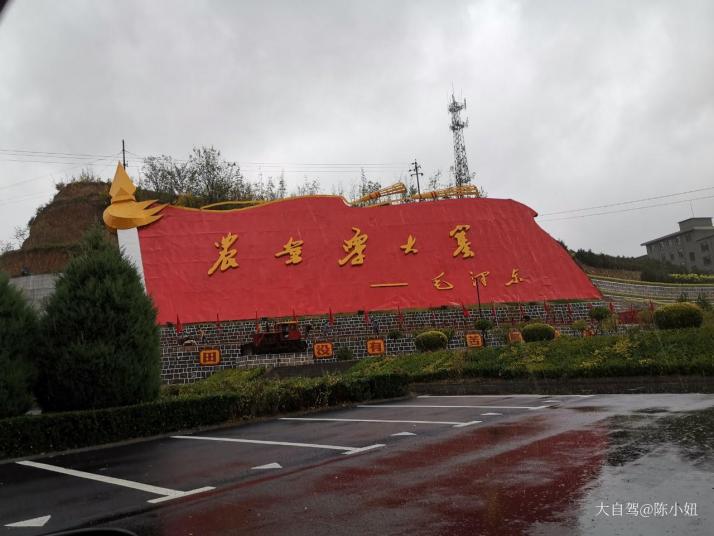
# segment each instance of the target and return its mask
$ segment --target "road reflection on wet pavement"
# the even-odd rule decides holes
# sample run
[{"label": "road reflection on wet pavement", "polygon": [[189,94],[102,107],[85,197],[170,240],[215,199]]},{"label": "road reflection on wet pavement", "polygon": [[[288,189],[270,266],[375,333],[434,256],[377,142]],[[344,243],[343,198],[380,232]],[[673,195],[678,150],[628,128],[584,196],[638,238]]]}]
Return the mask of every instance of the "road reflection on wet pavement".
[{"label": "road reflection on wet pavement", "polygon": [[578,403],[562,404],[539,413],[521,413],[488,424],[422,437],[404,439],[378,450],[348,458],[330,458],[318,463],[221,488],[204,496],[124,518],[110,525],[126,527],[144,535],[283,534],[299,535],[336,534],[370,534],[537,535],[586,534],[601,535],[662,534],[713,535],[714,481],[714,398],[710,395],[601,395]]}]

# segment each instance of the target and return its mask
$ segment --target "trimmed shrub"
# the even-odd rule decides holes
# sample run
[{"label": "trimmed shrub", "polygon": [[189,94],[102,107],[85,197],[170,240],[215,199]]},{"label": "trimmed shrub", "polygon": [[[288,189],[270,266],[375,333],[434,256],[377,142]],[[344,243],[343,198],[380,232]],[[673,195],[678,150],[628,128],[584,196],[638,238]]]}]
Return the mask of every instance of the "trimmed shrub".
[{"label": "trimmed shrub", "polygon": [[387,338],[392,339],[398,339],[403,337],[403,334],[401,330],[397,329],[391,329],[388,333]]},{"label": "trimmed shrub", "polygon": [[353,359],[353,354],[352,350],[348,347],[340,347],[342,348],[338,348],[335,352],[335,358],[338,360],[349,360]]},{"label": "trimmed shrub", "polygon": [[555,339],[555,329],[550,325],[542,323],[532,323],[525,326],[522,330],[523,337],[526,342],[545,341]]},{"label": "trimmed shrub", "polygon": [[45,410],[56,411],[101,408],[134,404],[153,400],[158,396],[160,381],[160,344],[155,311],[150,299],[145,293],[136,270],[117,248],[108,242],[103,231],[97,228],[89,232],[82,245],[82,253],[71,261],[57,283],[55,291],[48,303],[41,324],[42,346],[38,362],[39,377],[36,389],[36,396]]},{"label": "trimmed shrub", "polygon": [[696,327],[702,326],[703,318],[702,310],[697,305],[690,303],[674,303],[676,304],[667,305],[659,309],[654,312],[654,322],[659,329],[672,329]]},{"label": "trimmed shrub", "polygon": [[12,286],[6,276],[0,273],[0,418],[24,414],[31,407],[33,400],[31,392],[34,372],[30,356],[31,346],[36,343],[37,333],[37,319],[34,311],[28,304],[19,290]]},{"label": "trimmed shrub", "polygon": [[482,318],[475,321],[474,324],[475,329],[483,332],[488,330],[492,328],[493,327],[493,323],[488,319]]},{"label": "trimmed shrub", "polygon": [[595,321],[600,322],[610,317],[612,312],[607,307],[601,306],[594,306],[589,311],[589,317]]},{"label": "trimmed shrub", "polygon": [[447,335],[440,331],[435,330],[431,331],[427,331],[420,334],[415,337],[415,342],[416,348],[420,351],[432,351],[446,348],[448,341]]},{"label": "trimmed shrub", "polygon": [[581,319],[582,320],[578,320],[574,321],[571,325],[571,328],[577,331],[581,332],[589,327],[586,321]]}]

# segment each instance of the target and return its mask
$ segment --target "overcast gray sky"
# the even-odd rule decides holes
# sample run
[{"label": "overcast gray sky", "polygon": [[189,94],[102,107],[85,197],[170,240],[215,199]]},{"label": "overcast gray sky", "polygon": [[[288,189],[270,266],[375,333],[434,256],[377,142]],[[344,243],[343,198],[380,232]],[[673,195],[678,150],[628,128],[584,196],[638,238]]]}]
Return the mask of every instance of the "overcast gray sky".
[{"label": "overcast gray sky", "polygon": [[[94,162],[92,170],[110,179],[123,138],[127,144],[130,176],[138,176],[141,155],[166,154],[185,159],[194,145],[213,145],[239,164],[248,178],[284,173],[293,188],[306,176],[319,179],[327,194],[340,182],[347,192],[364,164],[369,178],[387,184],[408,175],[409,162],[417,158],[427,175],[441,169],[445,180],[454,159],[447,104],[452,85],[467,101],[470,125],[464,132],[469,166],[490,197],[516,199],[539,211],[541,227],[570,246],[627,255],[644,254],[640,242],[674,231],[679,219],[714,215],[714,1],[345,1],[81,1],[15,0],[0,18],[0,240],[6,239],[54,194],[54,184]],[[545,214],[705,189],[678,196],[575,213]],[[574,216],[666,204],[658,207],[580,218]],[[75,154],[108,156],[80,158]]]}]

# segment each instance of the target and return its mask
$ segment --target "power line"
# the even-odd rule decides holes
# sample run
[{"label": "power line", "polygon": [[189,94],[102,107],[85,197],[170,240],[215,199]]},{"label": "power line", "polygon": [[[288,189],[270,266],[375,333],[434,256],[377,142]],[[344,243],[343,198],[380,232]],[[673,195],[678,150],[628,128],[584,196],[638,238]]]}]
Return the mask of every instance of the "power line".
[{"label": "power line", "polygon": [[[90,166],[95,164],[99,161],[95,161],[85,162],[80,163],[68,168],[63,169],[58,171],[47,173],[31,178],[0,186],[0,190],[5,189],[12,188],[18,186],[22,186],[31,182],[45,179],[51,176],[56,173],[67,173],[81,167]],[[100,166],[105,167],[111,164],[100,164]],[[65,162],[62,164],[70,164],[69,162]],[[115,159],[118,153],[114,155]]]},{"label": "power line", "polygon": [[[0,157],[14,157],[21,161],[44,163],[58,163],[56,162],[43,162],[47,159],[71,159],[76,161],[92,159],[102,160],[115,159],[118,153],[110,154],[76,153],[26,150],[22,149],[0,149]],[[293,166],[307,166],[311,168],[320,168],[324,167],[335,169],[350,167],[381,168],[379,169],[397,168],[402,169],[408,167],[409,163],[392,162],[380,163],[338,162],[279,162],[257,161],[234,161],[234,163],[244,166],[259,166],[270,167]],[[130,154],[143,160],[148,156],[125,150]],[[176,158],[167,155],[160,156],[168,156],[177,162],[186,162],[189,160]]]},{"label": "power line", "polygon": [[0,162],[13,162],[33,164],[74,164],[85,165],[91,161],[98,162],[102,161],[104,162],[116,160],[116,157],[88,159],[80,160],[76,159],[68,160],[61,160],[48,158],[42,159],[25,159],[3,158],[0,154]]},{"label": "power line", "polygon": [[[278,162],[256,161],[246,161],[237,160],[228,162],[237,164],[242,167],[247,166],[275,167],[288,166],[299,166],[322,167],[334,168],[349,167],[363,167],[367,168],[372,167],[385,168],[397,168],[402,169],[409,166],[410,163],[389,162],[385,163],[333,162]],[[185,159],[175,158],[169,155],[159,155],[169,157],[175,162],[188,162],[190,159]],[[128,153],[138,158],[145,159],[148,156],[135,153],[131,151],[127,150]]]},{"label": "power line", "polygon": [[0,153],[13,153],[33,155],[47,155],[75,157],[86,157],[90,158],[101,157],[110,157],[115,155],[105,155],[86,153],[73,153],[57,152],[37,151],[14,149],[0,149]]},{"label": "power line", "polygon": [[631,208],[604,212],[558,218],[542,220],[538,223],[576,219],[619,213],[628,212],[651,208],[675,205],[688,202],[710,199],[714,198],[714,195],[701,197],[681,200],[664,203]]},{"label": "power line", "polygon": [[706,188],[695,189],[677,193],[667,194],[634,200],[608,204],[584,208],[575,209],[539,214],[539,217],[586,211],[625,205],[654,200],[700,192],[714,189],[714,187],[704,187]]}]

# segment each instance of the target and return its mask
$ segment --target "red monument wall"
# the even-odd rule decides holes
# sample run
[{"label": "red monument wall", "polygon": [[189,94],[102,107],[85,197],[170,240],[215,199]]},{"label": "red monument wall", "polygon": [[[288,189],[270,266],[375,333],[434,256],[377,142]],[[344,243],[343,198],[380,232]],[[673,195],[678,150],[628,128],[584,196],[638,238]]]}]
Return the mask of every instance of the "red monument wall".
[{"label": "red monument wall", "polygon": [[160,323],[175,321],[178,314],[182,322],[225,320],[298,315],[429,307],[446,304],[470,305],[476,302],[475,281],[480,281],[481,302],[521,302],[565,299],[600,300],[601,294],[563,248],[536,224],[534,210],[513,200],[483,199],[459,199],[370,207],[349,207],[340,197],[318,196],[290,199],[233,211],[202,211],[169,206],[164,209],[160,220],[138,230],[147,288],[158,309]]}]

